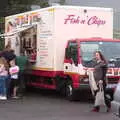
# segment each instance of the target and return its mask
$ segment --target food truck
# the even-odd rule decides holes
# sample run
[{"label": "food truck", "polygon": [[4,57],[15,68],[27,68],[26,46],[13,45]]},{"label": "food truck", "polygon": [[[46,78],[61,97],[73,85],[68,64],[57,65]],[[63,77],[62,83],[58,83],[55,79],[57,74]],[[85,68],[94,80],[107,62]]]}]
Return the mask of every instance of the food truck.
[{"label": "food truck", "polygon": [[76,92],[76,90],[84,89],[85,90],[89,89],[89,83],[88,79],[87,70],[92,69],[93,66],[91,64],[94,51],[98,50],[102,51],[108,62],[108,69],[107,78],[109,82],[108,86],[107,86],[110,90],[114,88],[116,84],[120,77],[120,58],[119,54],[120,48],[120,44],[119,40],[113,40],[113,8],[88,7],[72,6],[54,6],[52,7],[44,8],[37,10],[18,14],[6,17],[5,22],[5,44],[9,43],[14,50],[16,55],[20,56],[20,53],[24,53],[28,57],[30,64],[28,72],[26,70],[25,74],[27,74],[26,85],[31,86],[48,89],[52,89],[57,90],[64,92],[66,96],[70,99],[74,99],[74,95]]}]

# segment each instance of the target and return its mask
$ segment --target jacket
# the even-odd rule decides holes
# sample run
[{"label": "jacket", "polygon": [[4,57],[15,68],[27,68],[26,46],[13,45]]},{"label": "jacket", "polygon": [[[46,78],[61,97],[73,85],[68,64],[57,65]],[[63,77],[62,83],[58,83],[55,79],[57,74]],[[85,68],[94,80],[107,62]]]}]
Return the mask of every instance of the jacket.
[{"label": "jacket", "polygon": [[102,61],[96,61],[96,64],[94,66],[95,70],[94,71],[94,77],[96,82],[98,83],[99,80],[102,80],[104,85],[105,83],[106,85],[106,76],[107,68],[107,64]]}]

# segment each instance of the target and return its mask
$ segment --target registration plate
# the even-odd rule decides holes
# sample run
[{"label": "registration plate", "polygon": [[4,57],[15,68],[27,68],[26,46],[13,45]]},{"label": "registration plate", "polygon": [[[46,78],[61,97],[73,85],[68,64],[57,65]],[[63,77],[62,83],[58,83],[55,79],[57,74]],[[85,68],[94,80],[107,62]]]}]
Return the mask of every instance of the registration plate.
[{"label": "registration plate", "polygon": [[106,88],[116,88],[117,84],[108,84]]}]

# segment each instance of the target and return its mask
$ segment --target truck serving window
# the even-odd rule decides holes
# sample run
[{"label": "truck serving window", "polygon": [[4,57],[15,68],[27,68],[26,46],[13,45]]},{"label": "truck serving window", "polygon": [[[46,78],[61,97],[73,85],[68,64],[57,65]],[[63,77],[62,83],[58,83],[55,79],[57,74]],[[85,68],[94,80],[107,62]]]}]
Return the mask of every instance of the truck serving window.
[{"label": "truck serving window", "polygon": [[105,57],[109,64],[108,64],[109,66],[112,62],[112,68],[113,66],[116,67],[120,67],[120,42],[81,42],[80,45],[82,60],[83,65],[87,67],[92,67],[93,63],[93,56],[94,52],[99,50],[99,51],[103,52],[102,53]]}]

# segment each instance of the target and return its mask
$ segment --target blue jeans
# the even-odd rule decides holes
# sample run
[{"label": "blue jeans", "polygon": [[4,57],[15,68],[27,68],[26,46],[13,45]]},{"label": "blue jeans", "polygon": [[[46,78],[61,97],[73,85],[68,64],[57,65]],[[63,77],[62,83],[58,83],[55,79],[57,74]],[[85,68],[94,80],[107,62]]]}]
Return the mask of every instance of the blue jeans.
[{"label": "blue jeans", "polygon": [[0,76],[0,95],[2,96],[6,96],[7,92],[7,88],[6,84],[8,77],[6,76]]}]

